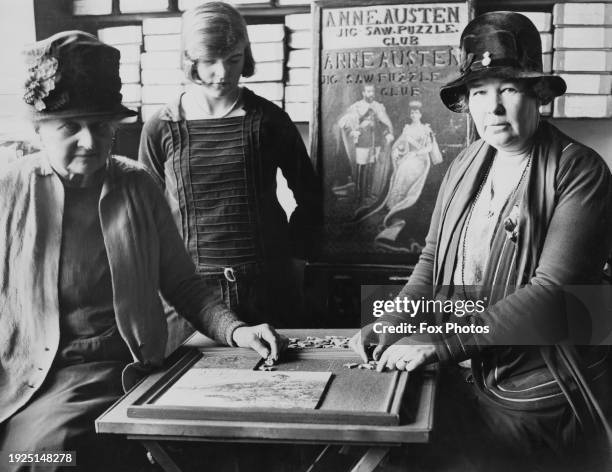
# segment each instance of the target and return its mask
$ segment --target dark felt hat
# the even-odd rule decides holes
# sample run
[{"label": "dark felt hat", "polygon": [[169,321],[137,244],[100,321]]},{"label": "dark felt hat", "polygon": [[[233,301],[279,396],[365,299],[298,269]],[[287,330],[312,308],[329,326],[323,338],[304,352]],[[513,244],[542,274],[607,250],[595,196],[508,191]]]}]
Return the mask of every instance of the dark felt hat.
[{"label": "dark felt hat", "polygon": [[440,93],[442,101],[451,111],[460,112],[465,111],[462,105],[466,90],[466,84],[470,81],[492,77],[516,80],[543,81],[554,97],[564,94],[567,86],[561,77],[543,73],[541,40],[538,30],[528,18],[518,13],[505,11],[486,13],[477,17],[468,24],[461,35],[461,57],[459,61],[459,76],[442,87]]},{"label": "dark felt hat", "polygon": [[137,114],[122,105],[121,82],[119,75],[119,62],[120,54],[118,50],[100,41],[94,35],[77,30],[58,33],[44,40],[35,43],[23,51],[27,67],[24,98],[30,117],[35,120],[42,120],[55,118],[96,116],[120,119]]}]

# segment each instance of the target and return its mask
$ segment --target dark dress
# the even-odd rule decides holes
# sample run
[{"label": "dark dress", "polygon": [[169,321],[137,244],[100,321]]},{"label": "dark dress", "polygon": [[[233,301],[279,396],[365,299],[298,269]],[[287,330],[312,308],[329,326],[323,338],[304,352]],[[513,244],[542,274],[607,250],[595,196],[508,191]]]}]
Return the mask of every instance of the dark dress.
[{"label": "dark dress", "polygon": [[[321,220],[322,197],[319,183],[298,131],[285,113],[270,102],[244,88],[243,95],[245,116],[199,120],[185,120],[181,115],[180,98],[161,109],[142,129],[139,160],[150,168],[163,188],[174,215],[175,221],[198,270],[218,292],[220,297],[245,321],[251,323],[269,322],[277,327],[298,327],[303,324],[299,291],[292,267],[291,257],[305,258],[311,249],[315,231]],[[281,169],[295,197],[297,206],[289,221],[276,196],[276,169]]]}]

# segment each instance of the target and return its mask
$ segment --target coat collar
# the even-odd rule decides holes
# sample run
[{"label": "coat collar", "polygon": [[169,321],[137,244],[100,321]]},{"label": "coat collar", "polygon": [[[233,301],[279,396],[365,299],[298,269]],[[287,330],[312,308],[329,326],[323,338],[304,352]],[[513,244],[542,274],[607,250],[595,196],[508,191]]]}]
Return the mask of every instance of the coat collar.
[{"label": "coat collar", "polygon": [[[161,108],[159,116],[162,121],[178,122],[184,120],[184,118],[180,104],[183,96],[186,92],[183,92]],[[247,112],[255,108],[255,99],[254,101],[255,94],[249,89],[245,87],[242,87],[243,99],[243,104],[242,108]]]},{"label": "coat collar", "polygon": [[471,145],[466,151],[463,158],[457,164],[457,171],[448,179],[445,202],[442,212],[438,238],[438,246],[435,270],[436,284],[440,283],[440,277],[446,260],[449,255],[451,240],[471,201],[476,193],[494,154],[494,149],[483,141],[479,140]]},{"label": "coat collar", "polygon": [[34,170],[37,175],[44,176],[49,176],[56,175],[52,168],[49,160],[46,154],[42,152],[36,154],[29,157],[31,159],[35,159],[38,161],[36,166],[35,166]]},{"label": "coat collar", "polygon": [[[116,157],[112,155],[108,161],[106,175],[105,175],[100,198],[101,199],[110,192],[116,186],[117,180],[119,177],[117,167],[118,163]],[[57,183],[61,183],[61,178],[56,174],[51,165],[47,155],[41,152],[38,155],[29,157],[39,159],[35,169],[36,174],[43,177],[51,177],[57,181]]]},{"label": "coat collar", "polygon": [[[542,122],[534,135],[534,144],[531,165],[527,172],[525,197],[520,204],[519,239],[517,243],[518,252],[517,265],[518,282],[521,283],[523,277],[528,276],[534,272],[554,208],[556,191],[556,178],[561,154],[566,145],[572,141],[547,122]],[[456,257],[452,252],[451,241],[453,233],[457,230],[467,208],[475,194],[495,153],[495,149],[488,145],[482,139],[472,144],[457,163],[457,169],[450,177],[445,192],[444,203],[438,233],[438,246],[434,271],[436,283],[440,285],[447,257]]]}]

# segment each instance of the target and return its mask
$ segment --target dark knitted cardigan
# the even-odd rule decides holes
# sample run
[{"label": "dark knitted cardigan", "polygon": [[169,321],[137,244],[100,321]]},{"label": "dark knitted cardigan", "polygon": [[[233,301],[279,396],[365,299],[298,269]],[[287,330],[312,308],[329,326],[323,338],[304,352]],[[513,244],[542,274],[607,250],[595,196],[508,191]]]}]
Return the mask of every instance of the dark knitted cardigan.
[{"label": "dark knitted cardigan", "polygon": [[[460,334],[448,336],[436,346],[439,359],[443,362],[471,359],[475,379],[485,397],[503,407],[521,410],[536,409],[566,401],[579,405],[574,410],[579,414],[592,414],[592,405],[584,391],[585,380],[600,375],[609,362],[600,362],[608,349],[580,349],[572,345],[572,333],[566,318],[557,315],[564,308],[561,287],[581,285],[599,286],[605,261],[612,248],[612,176],[605,162],[596,152],[574,141],[544,121],[536,131],[531,165],[514,201],[505,207],[494,234],[481,293],[488,295],[488,306],[484,313],[467,321],[491,327],[489,334]],[[413,298],[425,297],[438,296],[452,285],[461,233],[469,207],[485,175],[496,150],[480,139],[472,144],[453,161],[445,177],[438,196],[424,250],[409,281],[398,296]],[[512,242],[502,223],[516,204],[519,208],[518,239]],[[510,347],[508,340],[525,338],[535,340]],[[400,316],[382,317],[389,322],[396,324]],[[596,364],[597,368],[589,370],[589,364]],[[582,351],[589,351],[584,359]]]}]

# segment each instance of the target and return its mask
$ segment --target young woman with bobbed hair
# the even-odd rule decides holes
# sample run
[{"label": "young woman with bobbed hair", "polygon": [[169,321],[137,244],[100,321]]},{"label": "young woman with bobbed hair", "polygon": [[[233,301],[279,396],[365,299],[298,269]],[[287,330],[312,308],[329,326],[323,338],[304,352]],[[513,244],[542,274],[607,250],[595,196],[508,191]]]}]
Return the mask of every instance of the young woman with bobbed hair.
[{"label": "young woman with bobbed hair", "polygon": [[[298,130],[283,110],[239,84],[240,77],[251,77],[255,69],[245,20],[235,8],[221,1],[203,4],[183,14],[182,32],[184,71],[192,86],[162,108],[144,125],[138,158],[153,171],[172,208],[176,223],[199,272],[229,305],[248,320],[263,320],[284,327],[300,325],[297,290],[291,264],[291,257],[304,257],[311,245],[313,230],[320,222],[321,190]],[[276,174],[280,167],[296,200],[297,206],[288,221],[276,195]]]}]

